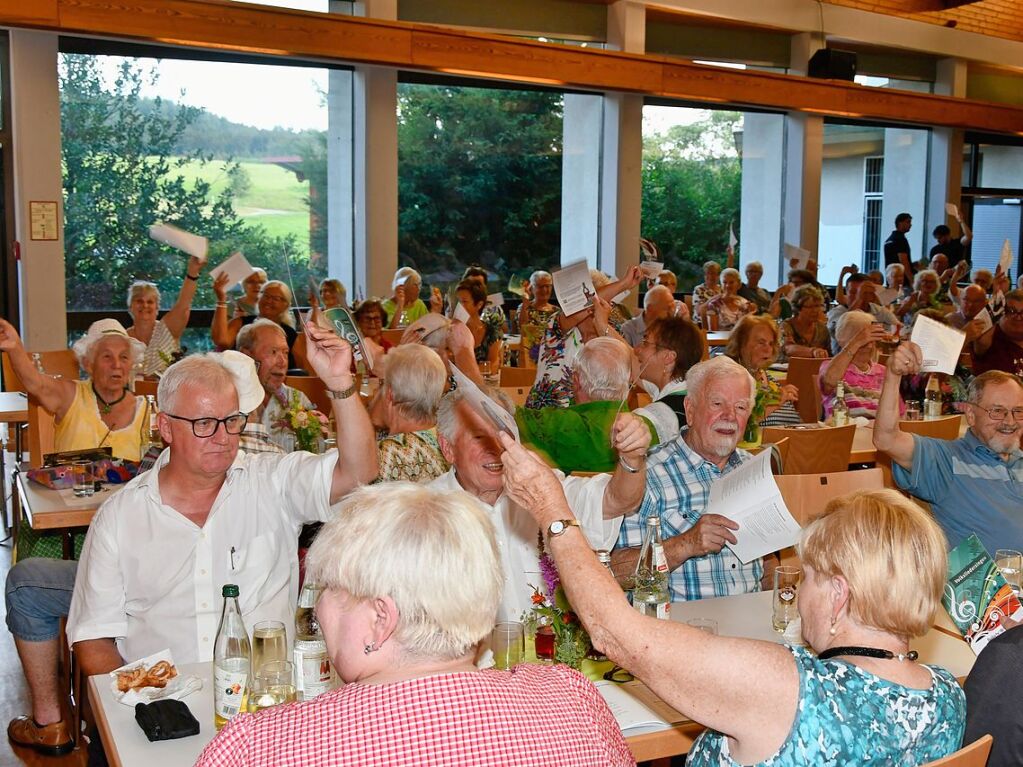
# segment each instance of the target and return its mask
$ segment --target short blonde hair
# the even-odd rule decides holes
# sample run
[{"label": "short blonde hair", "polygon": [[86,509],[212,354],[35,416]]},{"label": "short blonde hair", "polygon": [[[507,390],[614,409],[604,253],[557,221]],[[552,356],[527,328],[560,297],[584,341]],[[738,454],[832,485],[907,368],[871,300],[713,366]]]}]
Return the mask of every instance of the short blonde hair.
[{"label": "short blonde hair", "polygon": [[941,529],[922,508],[891,488],[856,492],[829,501],[822,516],[804,530],[799,548],[801,560],[822,577],[842,576],[849,584],[848,613],[858,624],[905,638],[921,636],[930,629],[933,617],[940,603],[947,576],[947,541]]},{"label": "short blonde hair", "polygon": [[158,309],[162,298],[158,287],[155,283],[147,281],[136,280],[129,286],[127,299],[127,303],[129,310],[134,299],[149,292],[155,294]]},{"label": "short blonde hair", "polygon": [[447,370],[443,361],[435,351],[421,344],[405,344],[393,348],[388,354],[384,385],[390,391],[395,408],[403,417],[418,420],[435,420],[438,405],[447,388]]},{"label": "short blonde hair", "polygon": [[345,497],[336,516],[321,529],[307,555],[307,577],[328,589],[343,590],[359,601],[389,596],[400,613],[394,636],[406,657],[446,659],[461,658],[492,631],[505,584],[493,524],[480,504],[464,491],[443,491],[407,482],[394,482],[362,487]]},{"label": "short blonde hair", "polygon": [[845,312],[838,320],[835,331],[835,337],[839,347],[843,350],[855,336],[865,327],[875,322],[875,317],[869,313],[857,310]]}]

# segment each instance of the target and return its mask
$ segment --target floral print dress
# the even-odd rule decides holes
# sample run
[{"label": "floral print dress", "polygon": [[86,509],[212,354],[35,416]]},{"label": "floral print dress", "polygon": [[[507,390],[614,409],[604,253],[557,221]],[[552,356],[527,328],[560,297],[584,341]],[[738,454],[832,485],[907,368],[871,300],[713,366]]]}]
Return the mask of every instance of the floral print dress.
[{"label": "floral print dress", "polygon": [[526,400],[525,407],[532,409],[547,407],[568,407],[574,403],[574,394],[572,377],[575,361],[583,345],[582,335],[577,328],[573,328],[566,333],[562,330],[559,313],[549,324],[540,347],[535,382]]},{"label": "floral print dress", "polygon": [[[949,672],[939,667],[925,666],[932,674],[932,682],[928,689],[909,688],[881,678],[859,667],[837,659],[822,661],[804,647],[789,647],[799,672],[799,698],[795,719],[788,737],[776,753],[753,767],[851,767],[923,764],[950,754],[960,747],[965,725],[965,694]],[[730,756],[727,737],[707,729],[695,742],[688,755],[687,767],[738,767],[738,763]]]}]

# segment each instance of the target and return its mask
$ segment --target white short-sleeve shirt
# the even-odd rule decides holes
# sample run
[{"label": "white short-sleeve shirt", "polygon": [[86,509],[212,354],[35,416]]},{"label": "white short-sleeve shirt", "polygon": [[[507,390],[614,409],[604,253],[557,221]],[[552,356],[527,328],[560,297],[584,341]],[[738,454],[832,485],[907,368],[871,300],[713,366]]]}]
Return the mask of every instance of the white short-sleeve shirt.
[{"label": "white short-sleeve shirt", "polygon": [[[516,504],[503,493],[493,506],[479,501],[488,512],[495,526],[505,581],[505,585],[497,621],[518,621],[523,613],[532,607],[531,598],[534,586],[544,589],[539,567],[538,536],[539,528],[529,512]],[[611,549],[617,540],[623,518],[603,519],[603,496],[612,475],[603,474],[592,477],[566,477],[560,471],[556,473],[564,489],[569,505],[593,549]],[[443,490],[463,490],[453,469],[429,483],[430,488]]]},{"label": "white short-sleeve shirt", "polygon": [[176,663],[211,661],[223,601],[222,588],[227,582],[239,585],[239,602],[247,630],[260,620],[282,620],[292,638],[298,579],[297,540],[301,524],[330,519],[329,496],[337,454],[238,454],[202,528],[160,500],[159,476],[171,453],[166,449],[151,470],[135,478],[102,506],[91,524],[82,553],[67,625],[68,642],[115,637],[122,655],[128,662],[169,647]]}]

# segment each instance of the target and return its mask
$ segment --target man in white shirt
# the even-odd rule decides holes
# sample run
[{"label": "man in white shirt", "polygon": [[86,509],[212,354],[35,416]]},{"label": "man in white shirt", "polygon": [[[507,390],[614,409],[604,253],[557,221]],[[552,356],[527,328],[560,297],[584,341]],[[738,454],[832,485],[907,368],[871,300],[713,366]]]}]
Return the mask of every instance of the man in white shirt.
[{"label": "man in white shirt", "polygon": [[[445,396],[438,411],[438,428],[441,450],[453,468],[429,484],[434,489],[464,490],[478,499],[491,514],[495,525],[505,579],[505,587],[497,621],[516,620],[531,606],[532,586],[542,587],[543,581],[539,570],[538,529],[529,512],[510,501],[503,491],[503,467],[500,456],[503,451],[490,421],[470,408],[462,393],[457,390]],[[613,475],[603,474],[593,477],[566,477],[558,472],[569,503],[593,547],[608,549],[616,542],[623,515],[634,513],[642,500],[645,486],[646,452],[650,442],[650,431],[642,420],[629,413],[621,413],[612,428],[612,446],[618,451],[619,463]]]},{"label": "man in white shirt", "polygon": [[230,374],[214,359],[189,357],[170,368],[161,381],[159,428],[168,447],[152,470],[136,478],[102,507],[92,522],[81,557],[68,623],[68,637],[86,675],[105,673],[125,663],[169,646],[177,663],[211,661],[224,583],[238,584],[245,624],[272,618],[291,626],[297,595],[297,536],[301,523],[329,518],[329,506],[356,485],[373,480],[377,470],[372,427],[355,389],[349,345],[328,330],[306,325],[308,360],[328,388],[337,422],[345,430],[343,454],[238,455],[238,438],[245,421]]}]

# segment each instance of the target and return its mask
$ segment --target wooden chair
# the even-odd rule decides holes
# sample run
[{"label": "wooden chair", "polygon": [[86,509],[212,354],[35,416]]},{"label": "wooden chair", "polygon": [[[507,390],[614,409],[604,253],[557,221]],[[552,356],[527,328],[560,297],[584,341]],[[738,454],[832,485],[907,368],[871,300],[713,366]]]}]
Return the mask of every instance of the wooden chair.
[{"label": "wooden chair", "polygon": [[531,387],[500,387],[500,391],[504,393],[508,397],[516,407],[523,407]]},{"label": "wooden chair", "polygon": [[285,381],[286,385],[298,390],[305,394],[313,404],[315,408],[329,417],[332,412],[331,399],[327,396],[325,383],[316,376],[286,376]]},{"label": "wooden chair", "polygon": [[850,424],[842,427],[828,427],[807,429],[774,427],[765,427],[762,432],[763,442],[776,442],[788,437],[789,443],[783,474],[815,474],[846,471],[848,467],[856,425]]},{"label": "wooden chair", "polygon": [[824,360],[816,358],[796,357],[790,357],[786,383],[796,386],[799,392],[797,407],[801,420],[806,423],[816,423],[820,416],[820,400],[819,389],[814,381],[813,376],[817,375]]},{"label": "wooden chair", "polygon": [[[44,372],[51,375],[65,378],[72,381],[77,380],[81,377],[81,373],[77,358],[71,348],[52,351],[38,352]],[[8,353],[2,353],[3,391],[25,391],[25,387],[11,365]],[[36,352],[29,352],[30,356]]]},{"label": "wooden chair", "polygon": [[900,430],[908,433],[950,441],[959,438],[963,416],[960,413],[931,420],[900,420],[899,424]]},{"label": "wooden chair", "polygon": [[40,468],[43,464],[43,456],[55,452],[55,421],[54,416],[44,409],[31,395],[28,399],[29,468]]},{"label": "wooden chair", "polygon": [[138,396],[156,396],[159,382],[145,379],[135,380],[134,393]]},{"label": "wooden chair", "polygon": [[993,744],[993,737],[989,734],[983,736],[969,745],[946,757],[926,763],[920,767],[985,767]]},{"label": "wooden chair", "polygon": [[772,449],[773,454],[771,460],[772,475],[780,475],[784,473],[784,468],[788,453],[789,442],[787,437],[776,442],[770,443],[762,443],[762,449]]},{"label": "wooden chair", "polygon": [[393,345],[398,345],[400,342],[405,331],[405,328],[396,328],[394,329],[382,329],[382,337]]},{"label": "wooden chair", "polygon": [[502,367],[500,374],[500,387],[522,387],[531,388],[536,378],[536,368]]}]

